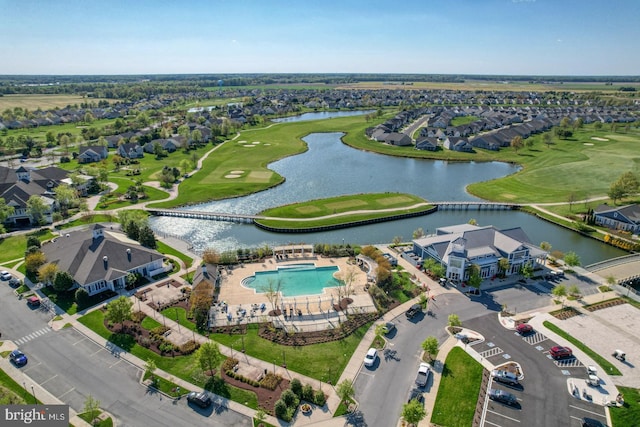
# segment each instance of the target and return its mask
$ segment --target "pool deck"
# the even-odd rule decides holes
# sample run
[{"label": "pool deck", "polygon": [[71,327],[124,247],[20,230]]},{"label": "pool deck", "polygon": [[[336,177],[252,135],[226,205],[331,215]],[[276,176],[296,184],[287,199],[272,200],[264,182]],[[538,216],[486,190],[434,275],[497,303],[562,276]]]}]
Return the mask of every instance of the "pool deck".
[{"label": "pool deck", "polygon": [[[339,267],[338,277],[346,271],[353,270],[356,276],[352,286],[353,293],[349,297],[354,300],[349,309],[362,308],[369,312],[369,307],[373,308],[373,303],[369,295],[364,288],[367,282],[366,272],[356,265],[347,263],[348,258],[328,258],[311,255],[302,256],[298,254],[283,261],[270,258],[263,263],[244,264],[231,270],[222,272],[222,281],[218,301],[224,301],[228,307],[226,311],[217,310],[215,315],[216,323],[221,324],[227,323],[227,316],[229,312],[236,321],[238,317],[250,317],[265,315],[273,308],[265,293],[256,293],[254,289],[248,288],[241,285],[243,280],[259,271],[274,270],[279,266],[306,263],[313,263],[316,267],[325,266],[335,266]],[[286,310],[293,309],[294,315],[294,320],[309,320],[326,318],[328,313],[336,314],[332,309],[334,303],[338,303],[338,293],[337,288],[324,288],[323,293],[315,295],[290,297],[285,297],[278,300],[278,308],[282,309],[283,303]],[[263,311],[251,311],[252,305],[260,305],[264,303],[267,308]],[[245,316],[241,315],[243,309],[246,310]]]}]

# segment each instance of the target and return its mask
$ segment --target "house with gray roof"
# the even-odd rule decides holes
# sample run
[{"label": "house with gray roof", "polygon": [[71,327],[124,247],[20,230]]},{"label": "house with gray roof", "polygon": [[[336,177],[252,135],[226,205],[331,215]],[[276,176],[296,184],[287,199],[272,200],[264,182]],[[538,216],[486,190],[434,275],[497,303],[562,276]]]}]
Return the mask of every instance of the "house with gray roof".
[{"label": "house with gray roof", "polygon": [[640,205],[634,204],[618,207],[601,204],[594,211],[594,220],[597,225],[604,226],[613,229],[627,231],[636,234],[640,232]]},{"label": "house with gray roof", "polygon": [[128,238],[121,232],[106,228],[98,223],[89,228],[69,233],[54,239],[42,245],[41,249],[46,258],[47,262],[55,264],[59,271],[66,271],[74,278],[74,288],[83,287],[91,296],[108,290],[116,292],[126,287],[126,278],[129,273],[136,273],[148,278],[164,272],[172,267],[164,267],[164,256],[155,250],[142,246],[137,242]]},{"label": "house with gray roof", "polygon": [[98,145],[95,146],[80,147],[78,158],[77,156],[78,163],[87,163],[98,162],[102,160],[107,158],[108,152],[107,147]]},{"label": "house with gray roof", "polygon": [[474,264],[479,267],[481,278],[486,279],[494,277],[499,273],[499,259],[508,259],[509,266],[504,274],[508,276],[519,273],[523,265],[530,264],[535,268],[537,264],[542,264],[546,258],[547,252],[532,244],[524,231],[520,227],[509,229],[499,230],[493,226],[486,226],[482,227],[469,224],[462,224],[453,226],[438,228],[436,234],[413,240],[413,252],[415,259],[424,260],[430,258],[434,259],[446,268],[446,277],[452,280],[469,280],[469,267]]}]

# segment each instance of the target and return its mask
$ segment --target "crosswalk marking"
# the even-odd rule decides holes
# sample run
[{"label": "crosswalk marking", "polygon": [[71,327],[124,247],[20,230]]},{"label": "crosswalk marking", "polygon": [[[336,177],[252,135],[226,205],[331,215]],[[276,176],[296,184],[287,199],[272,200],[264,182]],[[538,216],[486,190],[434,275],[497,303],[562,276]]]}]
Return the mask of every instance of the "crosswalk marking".
[{"label": "crosswalk marking", "polygon": [[42,328],[29,334],[14,341],[18,345],[22,345],[30,341],[35,338],[43,335],[51,331],[52,330],[49,326]]},{"label": "crosswalk marking", "polygon": [[547,339],[547,337],[541,333],[537,332],[534,332],[536,333],[523,337],[524,341],[531,345],[535,345]]},{"label": "crosswalk marking", "polygon": [[479,353],[482,357],[487,358],[503,353],[503,351],[502,349],[498,347],[494,347]]}]

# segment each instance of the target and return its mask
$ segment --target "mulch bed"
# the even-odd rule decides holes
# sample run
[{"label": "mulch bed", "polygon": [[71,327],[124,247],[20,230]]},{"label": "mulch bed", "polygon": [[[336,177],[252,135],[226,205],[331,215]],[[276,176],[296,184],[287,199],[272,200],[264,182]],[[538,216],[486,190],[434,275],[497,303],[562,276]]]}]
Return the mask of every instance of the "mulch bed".
[{"label": "mulch bed", "polygon": [[567,307],[548,313],[560,320],[565,320],[575,316],[577,316],[581,314],[579,311],[572,307]]},{"label": "mulch bed", "polygon": [[182,287],[184,284],[172,279],[170,280],[169,280],[156,284],[156,288],[165,287],[168,285],[178,288]]},{"label": "mulch bed", "polygon": [[620,298],[616,298],[614,299],[605,301],[598,303],[592,304],[584,307],[587,311],[592,312],[598,310],[607,308],[618,305],[625,304],[626,302],[624,299]]},{"label": "mulch bed", "polygon": [[238,379],[232,378],[222,371],[221,375],[227,385],[228,384],[238,388],[251,391],[257,395],[258,407],[263,408],[267,412],[272,415],[274,414],[274,407],[275,403],[280,397],[283,391],[289,388],[289,380],[283,378],[273,391],[263,387],[256,387],[248,384]]}]

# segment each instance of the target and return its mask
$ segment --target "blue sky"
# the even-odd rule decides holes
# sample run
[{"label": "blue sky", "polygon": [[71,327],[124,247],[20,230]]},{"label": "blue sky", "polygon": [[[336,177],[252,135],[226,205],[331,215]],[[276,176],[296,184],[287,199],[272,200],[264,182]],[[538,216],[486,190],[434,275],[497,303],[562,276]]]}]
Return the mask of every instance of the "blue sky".
[{"label": "blue sky", "polygon": [[156,74],[189,73],[410,73],[540,75],[640,75],[640,0],[252,0],[64,0],[0,0],[0,74]]}]

